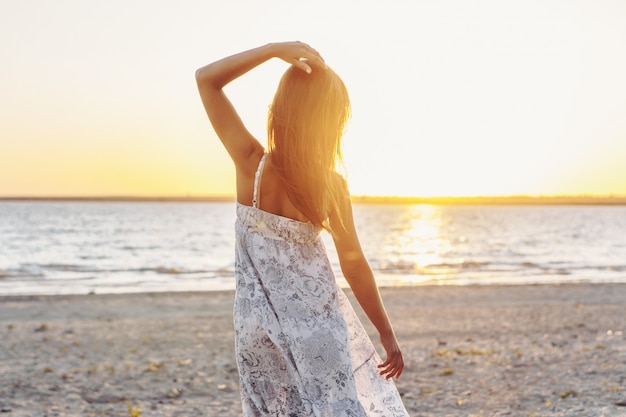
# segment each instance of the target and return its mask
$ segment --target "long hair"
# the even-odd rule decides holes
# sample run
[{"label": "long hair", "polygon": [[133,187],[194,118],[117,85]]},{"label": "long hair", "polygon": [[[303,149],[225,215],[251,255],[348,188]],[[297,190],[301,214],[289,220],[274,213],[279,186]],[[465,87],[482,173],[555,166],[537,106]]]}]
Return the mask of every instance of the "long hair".
[{"label": "long hair", "polygon": [[333,233],[328,218],[331,213],[338,210],[342,198],[346,198],[341,178],[337,172],[337,165],[342,162],[341,139],[347,122],[350,116],[350,102],[347,90],[343,82],[336,73],[329,68],[313,66],[310,74],[292,65],[285,73],[281,79],[268,114],[268,147],[272,157],[272,163],[283,183],[289,198],[296,208],[306,216],[312,224]]}]

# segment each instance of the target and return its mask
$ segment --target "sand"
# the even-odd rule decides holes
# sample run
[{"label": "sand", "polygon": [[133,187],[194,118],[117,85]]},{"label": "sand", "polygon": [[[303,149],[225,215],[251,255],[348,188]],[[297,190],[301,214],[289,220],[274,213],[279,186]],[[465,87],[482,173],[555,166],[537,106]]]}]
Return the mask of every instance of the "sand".
[{"label": "sand", "polygon": [[[533,286],[494,286],[385,288],[381,291],[405,355],[406,369],[397,383],[410,416],[626,416],[626,284],[570,284]],[[207,292],[0,298],[0,415],[12,416],[241,416],[236,365],[234,361],[232,315],[233,292]],[[371,326],[363,320],[377,347],[379,343]]]}]

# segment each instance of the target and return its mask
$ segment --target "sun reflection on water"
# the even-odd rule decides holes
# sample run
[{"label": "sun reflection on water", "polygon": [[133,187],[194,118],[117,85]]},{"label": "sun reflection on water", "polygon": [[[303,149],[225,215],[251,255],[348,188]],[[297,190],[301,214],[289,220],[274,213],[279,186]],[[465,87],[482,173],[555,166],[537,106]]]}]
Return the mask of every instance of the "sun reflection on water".
[{"label": "sun reflection on water", "polygon": [[431,205],[415,205],[407,207],[398,220],[398,229],[394,232],[395,236],[388,248],[391,262],[379,266],[386,273],[394,273],[411,274],[406,277],[411,283],[433,279],[433,275],[442,275],[450,272],[449,268],[444,267],[445,254],[450,252],[452,244],[442,233],[443,225],[442,213],[439,207]]}]

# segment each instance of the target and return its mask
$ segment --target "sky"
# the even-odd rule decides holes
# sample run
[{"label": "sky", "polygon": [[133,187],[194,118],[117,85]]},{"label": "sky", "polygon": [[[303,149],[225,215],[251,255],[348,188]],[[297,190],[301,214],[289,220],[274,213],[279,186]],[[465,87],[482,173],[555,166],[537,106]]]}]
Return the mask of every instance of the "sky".
[{"label": "sky", "polygon": [[[620,0],[563,0],[485,1],[465,0],[315,1],[111,0],[104,2],[77,0],[27,0],[18,2],[2,0],[0,12],[0,196],[132,196],[234,195],[234,167],[212,129],[201,105],[194,79],[194,70],[219,58],[271,42],[301,40],[317,49],[348,86],[354,111],[344,139],[345,166],[352,194],[383,196],[571,195],[626,195],[626,4]],[[249,129],[264,145],[267,109],[286,64],[274,58],[225,88]]]}]

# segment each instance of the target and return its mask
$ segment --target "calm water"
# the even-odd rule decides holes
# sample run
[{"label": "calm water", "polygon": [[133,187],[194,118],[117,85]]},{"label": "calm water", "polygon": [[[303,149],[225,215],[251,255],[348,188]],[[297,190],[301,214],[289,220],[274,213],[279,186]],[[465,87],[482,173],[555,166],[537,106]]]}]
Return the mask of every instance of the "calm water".
[{"label": "calm water", "polygon": [[[0,202],[0,295],[19,294],[98,293],[147,291],[233,289],[235,203],[73,202]],[[362,244],[380,285],[530,283],[553,282],[626,282],[626,206],[504,206],[354,205],[354,215]],[[328,235],[323,234],[329,253],[339,279],[343,283],[332,241]]]}]

